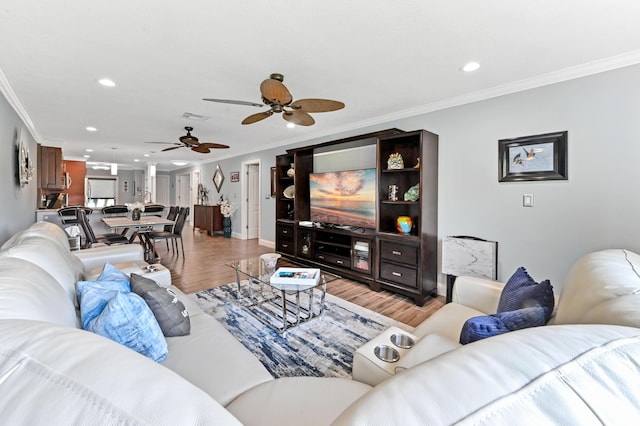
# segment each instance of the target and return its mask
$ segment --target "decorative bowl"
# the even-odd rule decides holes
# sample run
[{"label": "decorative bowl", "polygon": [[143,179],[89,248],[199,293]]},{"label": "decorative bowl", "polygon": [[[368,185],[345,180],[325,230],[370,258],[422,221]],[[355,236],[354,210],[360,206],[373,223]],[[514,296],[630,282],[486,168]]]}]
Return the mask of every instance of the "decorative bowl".
[{"label": "decorative bowl", "polygon": [[401,233],[407,235],[411,232],[413,225],[412,219],[408,216],[398,216],[396,219],[396,229]]},{"label": "decorative bowl", "polygon": [[289,186],[283,191],[284,198],[293,199],[295,195],[295,186],[293,185]]}]

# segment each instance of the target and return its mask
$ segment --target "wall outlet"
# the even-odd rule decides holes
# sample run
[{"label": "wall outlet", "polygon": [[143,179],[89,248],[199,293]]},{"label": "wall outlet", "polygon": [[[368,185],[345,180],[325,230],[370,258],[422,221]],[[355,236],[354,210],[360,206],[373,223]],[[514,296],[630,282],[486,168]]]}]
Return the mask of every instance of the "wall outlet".
[{"label": "wall outlet", "polygon": [[534,205],[534,198],[533,194],[524,194],[523,197],[523,206],[526,207],[533,207]]}]

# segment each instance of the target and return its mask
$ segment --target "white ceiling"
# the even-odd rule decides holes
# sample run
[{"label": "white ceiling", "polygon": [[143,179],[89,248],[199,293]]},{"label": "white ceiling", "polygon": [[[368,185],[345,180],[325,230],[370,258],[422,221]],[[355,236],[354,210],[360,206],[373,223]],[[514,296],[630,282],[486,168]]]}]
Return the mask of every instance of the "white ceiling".
[{"label": "white ceiling", "polygon": [[[133,159],[155,150],[150,159],[162,170],[174,169],[169,160],[212,161],[344,131],[640,62],[640,2],[633,0],[548,0],[526,1],[502,0],[325,0],[319,1],[253,0],[231,1],[193,0],[171,1],[2,0],[0,7],[0,89],[23,118],[38,143],[62,147],[65,159],[82,159],[86,148],[94,149],[91,160],[133,165]],[[345,110],[314,114],[315,126],[286,129],[284,120],[276,115],[252,125],[241,126],[242,118],[262,110],[255,107],[204,102],[203,97],[261,102],[258,85],[273,72],[285,74],[284,82],[295,99],[315,97],[344,101]],[[228,144],[232,148],[203,155],[184,149],[162,152],[163,145],[144,144],[145,140],[174,142],[185,133],[184,126],[192,126],[199,140]],[[478,61],[482,67],[472,74],[458,71],[468,61]],[[181,117],[186,112],[212,117],[203,123]],[[116,81],[117,87],[108,89],[96,83],[104,76]],[[86,132],[87,125],[98,128],[98,132]]]}]

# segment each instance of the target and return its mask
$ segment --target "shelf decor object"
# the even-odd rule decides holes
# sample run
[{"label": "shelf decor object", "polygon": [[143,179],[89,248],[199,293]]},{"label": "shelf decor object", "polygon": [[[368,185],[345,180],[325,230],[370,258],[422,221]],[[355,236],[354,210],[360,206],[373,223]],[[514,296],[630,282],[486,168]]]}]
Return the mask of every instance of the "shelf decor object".
[{"label": "shelf decor object", "polygon": [[287,187],[283,192],[284,197],[288,199],[293,199],[295,196],[295,186],[293,185],[291,185]]},{"label": "shelf decor object", "polygon": [[291,163],[290,167],[287,171],[287,176],[293,178],[295,174],[295,170],[294,163]]},{"label": "shelf decor object", "polygon": [[413,226],[413,222],[411,218],[408,216],[398,216],[396,219],[396,227],[399,232],[406,235],[409,235],[411,231]]},{"label": "shelf decor object", "polygon": [[419,198],[419,183],[407,189],[407,191],[404,195],[404,201],[411,201],[416,202]]},{"label": "shelf decor object", "polygon": [[558,180],[568,180],[567,167],[567,131],[499,140],[499,182]]},{"label": "shelf decor object", "polygon": [[403,159],[401,154],[396,152],[396,153],[391,154],[388,159],[387,162],[388,169],[402,169],[404,168],[404,164]]}]

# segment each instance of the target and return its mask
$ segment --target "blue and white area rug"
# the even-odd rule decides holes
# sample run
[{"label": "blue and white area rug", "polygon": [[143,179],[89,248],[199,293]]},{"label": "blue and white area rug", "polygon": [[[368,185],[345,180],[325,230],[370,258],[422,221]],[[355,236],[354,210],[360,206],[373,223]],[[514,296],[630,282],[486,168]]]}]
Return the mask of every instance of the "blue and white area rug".
[{"label": "blue and white area rug", "polygon": [[213,316],[225,326],[227,330],[256,356],[274,377],[306,376],[329,377],[351,377],[351,367],[355,350],[387,328],[394,325],[403,328],[407,326],[394,320],[326,293],[324,314],[288,330],[284,337],[275,330],[258,320],[236,301],[236,284],[230,284],[199,292],[196,295],[198,302],[205,312]]}]

